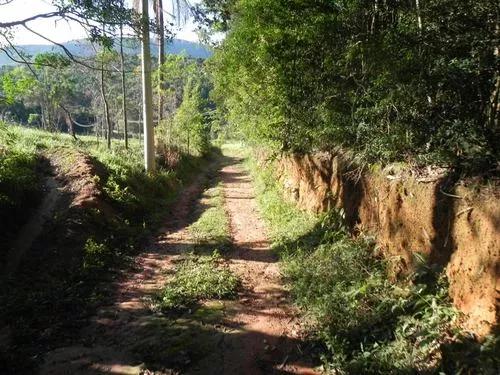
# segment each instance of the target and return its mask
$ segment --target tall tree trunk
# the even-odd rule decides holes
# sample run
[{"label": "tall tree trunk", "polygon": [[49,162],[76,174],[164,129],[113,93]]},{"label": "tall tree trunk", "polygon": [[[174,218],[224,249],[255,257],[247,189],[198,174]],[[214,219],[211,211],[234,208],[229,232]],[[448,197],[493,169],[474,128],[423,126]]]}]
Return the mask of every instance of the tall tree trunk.
[{"label": "tall tree trunk", "polygon": [[107,100],[105,89],[104,72],[104,56],[102,56],[101,65],[100,77],[101,95],[103,101],[104,113],[106,123],[107,135],[107,147],[111,149],[111,139],[112,133],[110,117],[108,101]]},{"label": "tall tree trunk", "polygon": [[[101,96],[103,101],[104,113],[106,123],[107,135],[107,146],[109,150],[111,147],[111,142],[112,132],[110,116],[109,107],[107,99],[105,87],[104,72],[104,60],[105,56],[104,55],[105,50],[103,47],[101,54],[101,63],[100,76]],[[103,35],[105,35],[105,25],[103,22],[102,29]]]},{"label": "tall tree trunk", "polygon": [[149,28],[148,0],[141,0],[141,18],[142,30],[141,40],[142,74],[143,111],[144,137],[144,150],[145,168],[147,172],[153,172],[155,169],[154,133],[153,120],[152,95],[151,66],[151,58]]},{"label": "tall tree trunk", "polygon": [[43,99],[42,101],[42,105],[40,106],[41,114],[41,123],[42,129],[46,129],[47,120],[46,117],[46,113],[44,108]]},{"label": "tall tree trunk", "polygon": [[72,138],[76,140],[77,139],[74,128],[72,120],[69,114],[70,113],[65,112],[63,116],[64,116],[64,120],[66,124],[68,129],[68,133],[72,136]]},{"label": "tall tree trunk", "polygon": [[[122,106],[124,126],[124,132],[125,148],[128,149],[128,123],[127,112],[126,89],[125,65],[124,61],[123,42],[123,26],[124,25],[120,24],[120,48],[121,70],[122,96]],[[123,5],[123,0],[122,1],[122,7]]]},{"label": "tall tree trunk", "polygon": [[377,16],[378,10],[378,0],[375,0],[374,3],[374,8],[372,18],[370,34],[371,32],[372,36],[375,32],[375,28]]},{"label": "tall tree trunk", "polygon": [[163,119],[163,115],[164,99],[161,90],[163,82],[163,72],[162,67],[165,61],[165,41],[164,28],[163,5],[163,0],[157,0],[156,3],[157,8],[156,11],[158,26],[157,36],[158,40],[158,123]]}]

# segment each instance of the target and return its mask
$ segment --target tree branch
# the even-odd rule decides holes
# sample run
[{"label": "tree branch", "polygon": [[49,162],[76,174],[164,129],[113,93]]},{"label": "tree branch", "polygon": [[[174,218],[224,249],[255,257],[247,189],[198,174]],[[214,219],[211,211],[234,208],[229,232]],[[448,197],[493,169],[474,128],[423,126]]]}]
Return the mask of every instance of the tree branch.
[{"label": "tree branch", "polygon": [[44,19],[62,16],[65,12],[64,10],[59,10],[61,11],[52,12],[41,14],[35,15],[22,20],[13,21],[9,22],[0,22],[0,28],[9,28],[17,26],[25,26],[26,24],[27,23],[37,19],[44,18]]}]

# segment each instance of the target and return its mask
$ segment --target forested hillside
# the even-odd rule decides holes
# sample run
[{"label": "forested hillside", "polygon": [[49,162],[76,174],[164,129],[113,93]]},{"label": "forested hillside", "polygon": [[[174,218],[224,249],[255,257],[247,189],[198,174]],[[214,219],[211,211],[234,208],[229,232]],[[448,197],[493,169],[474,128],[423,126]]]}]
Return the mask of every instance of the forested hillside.
[{"label": "forested hillside", "polygon": [[[184,54],[192,58],[196,58],[205,59],[211,56],[210,50],[202,45],[196,43],[178,39],[174,39],[166,43],[166,52],[169,54],[180,55]],[[75,40],[69,42],[63,43],[63,46],[69,50],[74,56],[87,58],[95,55],[95,51],[87,40]],[[16,48],[29,56],[34,56],[41,53],[45,53],[49,52],[60,53],[64,52],[62,48],[54,45],[21,45]],[[140,52],[140,43],[137,39],[127,38],[124,42],[124,54],[137,56]],[[16,58],[15,61],[9,58],[8,54],[14,57],[11,52],[0,52],[0,66],[7,65],[18,65],[20,60]],[[158,56],[158,49],[156,45],[152,43],[151,48],[153,55]]]},{"label": "forested hillside", "polygon": [[[495,0],[405,0],[139,0],[42,1],[32,10],[22,6],[23,0],[0,0],[0,58],[12,61],[0,68],[0,374],[15,374],[499,374],[500,354],[498,289],[500,253],[500,8]],[[84,29],[88,39],[60,43],[48,35],[62,24]],[[195,22],[200,44],[183,45],[187,53],[177,54],[176,32]],[[50,43],[46,46],[18,46],[17,37],[27,34]]]}]

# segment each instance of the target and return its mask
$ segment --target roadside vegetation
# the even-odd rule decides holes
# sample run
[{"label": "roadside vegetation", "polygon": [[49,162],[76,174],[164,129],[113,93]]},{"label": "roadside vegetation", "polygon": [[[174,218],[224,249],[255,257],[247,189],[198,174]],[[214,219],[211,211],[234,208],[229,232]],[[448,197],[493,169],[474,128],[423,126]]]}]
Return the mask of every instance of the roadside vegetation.
[{"label": "roadside vegetation", "polygon": [[222,251],[226,250],[231,246],[231,242],[229,230],[229,220],[224,208],[224,199],[222,191],[223,187],[220,182],[215,186],[205,191],[202,197],[202,207],[198,209],[204,210],[203,211],[197,221],[188,227],[188,231],[194,242],[194,251],[198,253],[206,250],[212,252],[216,248]]},{"label": "roadside vegetation", "polygon": [[270,168],[263,168],[251,160],[246,163],[256,179],[257,193],[262,213],[269,227],[274,250],[280,255],[285,280],[289,287],[294,303],[300,308],[312,339],[316,340],[322,347],[324,368],[327,372],[345,374],[369,373],[373,374],[388,373],[406,374],[423,373],[468,373],[495,374],[500,366],[496,354],[500,348],[498,337],[491,336],[481,343],[458,328],[459,312],[452,306],[448,296],[445,276],[426,264],[425,259],[418,257],[420,265],[413,274],[394,280],[388,272],[388,260],[379,256],[373,240],[365,237],[352,238],[345,224],[342,212],[334,211],[317,216],[303,212],[283,200],[283,193]]},{"label": "roadside vegetation", "polygon": [[7,241],[11,239],[17,227],[21,224],[22,220],[30,210],[38,204],[41,196],[42,182],[42,174],[40,170],[41,164],[36,154],[27,150],[16,142],[17,138],[14,132],[7,129],[6,124],[0,122],[0,222],[5,224],[3,233],[0,237],[0,243],[2,250],[0,253],[0,263],[5,255],[7,245]]}]

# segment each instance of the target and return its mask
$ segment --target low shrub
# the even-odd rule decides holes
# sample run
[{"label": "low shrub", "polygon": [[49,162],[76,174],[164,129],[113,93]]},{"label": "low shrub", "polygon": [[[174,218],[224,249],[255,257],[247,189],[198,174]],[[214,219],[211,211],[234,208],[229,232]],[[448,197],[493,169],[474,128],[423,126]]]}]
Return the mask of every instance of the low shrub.
[{"label": "low shrub", "polygon": [[84,250],[83,269],[93,272],[97,270],[101,269],[108,263],[111,253],[107,246],[104,244],[96,242],[95,240],[90,238],[86,242],[84,246]]}]

